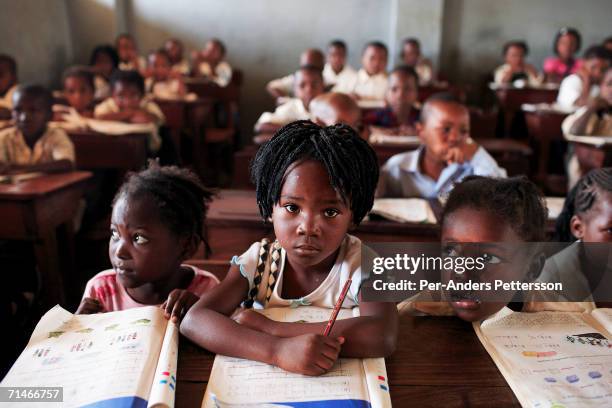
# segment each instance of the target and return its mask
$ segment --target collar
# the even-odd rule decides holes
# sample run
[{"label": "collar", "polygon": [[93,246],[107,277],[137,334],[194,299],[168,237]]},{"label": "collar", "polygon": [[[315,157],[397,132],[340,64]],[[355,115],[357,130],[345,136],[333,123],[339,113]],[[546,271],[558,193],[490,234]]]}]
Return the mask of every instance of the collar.
[{"label": "collar", "polygon": [[402,161],[399,166],[401,169],[411,173],[415,173],[420,172],[419,166],[419,162],[420,158],[424,151],[424,146],[420,145],[416,150],[407,153]]},{"label": "collar", "polygon": [[386,79],[387,76],[386,73],[380,73],[373,75],[369,75],[365,69],[364,68],[360,68],[357,75],[358,75],[359,79],[363,81],[368,80],[374,80],[379,78]]}]

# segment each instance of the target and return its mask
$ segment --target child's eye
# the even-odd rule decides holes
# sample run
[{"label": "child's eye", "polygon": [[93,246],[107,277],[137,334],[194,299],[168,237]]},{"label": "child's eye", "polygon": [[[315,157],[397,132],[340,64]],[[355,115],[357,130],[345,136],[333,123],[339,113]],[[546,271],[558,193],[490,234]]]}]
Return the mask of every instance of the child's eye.
[{"label": "child's eye", "polygon": [[111,239],[115,242],[117,242],[119,240],[119,236],[118,232],[114,229],[111,229],[110,234],[111,232]]},{"label": "child's eye", "polygon": [[326,209],[324,212],[325,217],[329,218],[333,218],[339,215],[339,211],[335,209],[331,208],[333,209]]},{"label": "child's eye", "polygon": [[494,255],[488,253],[484,253],[484,254],[480,256],[483,258],[484,262],[491,264],[498,264],[502,262],[500,258]]},{"label": "child's eye", "polygon": [[283,207],[290,213],[294,213],[298,211],[298,206],[294,204],[287,204]]},{"label": "child's eye", "polygon": [[145,244],[148,242],[149,242],[147,238],[140,234],[135,234],[134,237],[134,242],[138,244]]}]

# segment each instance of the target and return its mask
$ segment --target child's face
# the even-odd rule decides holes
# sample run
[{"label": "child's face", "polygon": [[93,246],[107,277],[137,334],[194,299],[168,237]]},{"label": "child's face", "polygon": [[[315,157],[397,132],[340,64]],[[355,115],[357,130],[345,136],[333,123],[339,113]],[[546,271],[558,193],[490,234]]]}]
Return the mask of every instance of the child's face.
[{"label": "child's face", "polygon": [[386,68],[387,62],[387,54],[384,50],[379,47],[372,46],[368,46],[364,52],[362,58],[362,63],[363,67],[369,75],[375,75],[384,72]]},{"label": "child's face", "polygon": [[123,37],[119,39],[117,46],[117,52],[119,56],[120,60],[126,62],[131,60],[136,57],[137,53],[135,42],[130,38]]},{"label": "child's face", "polygon": [[573,216],[570,222],[570,227],[573,235],[584,242],[612,242],[612,193],[597,191],[597,197],[593,205],[588,211],[583,214]]},{"label": "child's face", "polygon": [[164,54],[154,53],[149,56],[148,61],[148,66],[151,73],[154,79],[158,81],[162,81],[168,79],[171,69],[170,61],[166,57]]},{"label": "child's face", "polygon": [[176,235],[161,221],[158,209],[150,197],[129,198],[124,195],[118,199],[113,208],[110,227],[111,235],[109,242],[109,258],[114,269],[117,273],[117,278],[122,285],[127,288],[135,288],[148,283],[158,283],[171,277],[179,268],[181,263],[186,257],[186,240]]},{"label": "child's face", "polygon": [[91,105],[94,99],[94,89],[82,78],[74,76],[72,77],[67,77],[64,81],[64,94],[70,106],[71,106],[80,112],[87,110]]},{"label": "child's face", "polygon": [[305,107],[307,108],[312,100],[317,96],[323,93],[324,88],[321,76],[309,71],[302,70],[297,73],[295,84],[295,89],[294,91],[297,98],[301,99]]},{"label": "child's face", "polygon": [[25,95],[18,91],[14,95],[14,105],[12,115],[17,127],[22,133],[27,140],[34,140],[39,138],[45,131],[48,123],[52,117],[52,112],[51,107],[46,105],[43,99],[35,97],[29,95]]},{"label": "child's face", "polygon": [[331,66],[334,71],[339,72],[343,69],[346,61],[346,55],[345,50],[340,47],[334,46],[329,47],[327,55],[327,61]]},{"label": "child's face", "polygon": [[505,56],[505,62],[512,67],[521,67],[524,62],[524,52],[522,48],[518,46],[510,46],[507,50]]},{"label": "child's face", "polygon": [[577,43],[576,38],[570,34],[566,34],[559,37],[557,44],[557,52],[560,58],[566,60],[574,56],[577,48]]},{"label": "child's face", "polygon": [[470,131],[469,111],[460,104],[437,101],[431,107],[431,111],[427,118],[425,123],[417,123],[417,130],[420,140],[425,146],[426,152],[430,157],[434,157],[439,161],[443,161],[446,156],[449,149],[455,147],[461,146],[467,141]]},{"label": "child's face", "polygon": [[605,74],[601,84],[600,85],[600,96],[608,102],[608,104],[612,105],[612,69],[608,69]]},{"label": "child's face", "polygon": [[605,59],[597,58],[591,58],[585,60],[583,64],[583,68],[587,73],[591,79],[592,83],[599,83],[602,79],[605,72],[608,67],[608,63]]},{"label": "child's face", "polygon": [[137,109],[139,106],[143,95],[135,84],[128,83],[121,81],[119,81],[114,84],[113,89],[113,98],[118,106],[120,110]]},{"label": "child's face", "polygon": [[323,165],[316,161],[310,160],[296,163],[286,171],[279,202],[273,206],[272,219],[275,234],[281,245],[287,252],[288,259],[293,266],[310,267],[315,267],[320,264],[334,261],[338,250],[349,228],[352,224],[352,211],[342,200],[338,193],[330,185],[329,176]]},{"label": "child's face", "polygon": [[165,49],[171,61],[174,63],[180,62],[182,58],[183,54],[183,49],[181,44],[177,41],[174,40],[170,40],[165,43]]},{"label": "child's face", "polygon": [[[481,271],[466,272],[459,274],[444,269],[442,278],[444,283],[452,279],[455,283],[469,281],[485,283],[499,279],[505,282],[524,279],[530,266],[523,254],[518,252],[525,250],[524,241],[511,229],[510,225],[488,211],[466,207],[460,208],[446,216],[441,231],[441,242],[445,256],[466,256],[475,257],[482,256],[486,253],[488,259],[485,270]],[[500,310],[511,301],[513,293],[505,292],[499,295],[499,301],[493,302],[484,302],[479,299],[483,296],[478,291],[468,292],[453,291],[446,294],[452,308],[461,319],[468,321],[476,321],[484,319]],[[464,246],[459,244],[486,243],[478,246],[474,245]],[[463,253],[468,252],[467,248],[474,249],[473,253]]]},{"label": "child's face", "polygon": [[412,43],[404,43],[402,51],[402,59],[405,65],[413,67],[417,64],[420,56],[420,49]]},{"label": "child's face", "polygon": [[15,75],[11,71],[8,64],[0,62],[0,95],[4,94],[15,84],[16,80]]},{"label": "child's face", "polygon": [[203,53],[209,61],[214,62],[212,63],[217,63],[221,61],[223,57],[221,49],[218,45],[218,44],[212,41],[208,41],[205,46]]},{"label": "child's face", "polygon": [[395,72],[390,77],[386,96],[386,100],[388,104],[394,111],[398,111],[405,107],[411,106],[416,102],[418,93],[418,85],[412,76],[405,75]]},{"label": "child's face", "polygon": [[106,77],[110,77],[114,69],[113,61],[111,57],[107,54],[103,52],[101,52],[96,55],[94,62],[94,66],[98,72]]}]

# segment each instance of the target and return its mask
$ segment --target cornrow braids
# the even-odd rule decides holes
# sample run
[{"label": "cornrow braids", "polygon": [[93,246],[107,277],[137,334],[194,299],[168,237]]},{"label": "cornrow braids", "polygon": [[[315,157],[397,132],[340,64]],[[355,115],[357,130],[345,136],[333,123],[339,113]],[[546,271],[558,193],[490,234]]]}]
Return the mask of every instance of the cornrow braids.
[{"label": "cornrow braids", "polygon": [[344,125],[321,127],[310,121],[295,121],[278,130],[271,140],[260,147],[251,166],[251,176],[256,188],[257,202],[262,216],[266,221],[272,214],[273,206],[279,202],[286,171],[294,163],[307,160],[316,160],[324,166],[329,176],[330,184],[351,208],[354,224],[358,225],[373,205],[374,195],[379,175],[378,161],[374,151],[351,127]]},{"label": "cornrow braids", "polygon": [[577,240],[571,232],[570,224],[571,218],[575,215],[583,214],[590,210],[596,202],[598,195],[604,192],[612,192],[612,167],[593,170],[579,180],[577,184],[571,189],[564,203],[563,209],[556,221],[555,230],[555,240],[562,242],[569,242]]},{"label": "cornrow braids", "polygon": [[545,226],[547,219],[547,211],[544,198],[534,183],[523,177],[514,177],[505,179],[479,176],[469,176],[454,187],[450,194],[443,211],[442,220],[442,226],[449,214],[461,208],[471,208],[488,211],[506,222],[524,241],[531,242],[545,241]]},{"label": "cornrow braids", "polygon": [[135,173],[129,174],[113,200],[113,207],[120,197],[139,198],[147,195],[153,199],[159,210],[161,220],[175,233],[180,236],[194,236],[203,241],[202,229],[208,204],[214,195],[213,191],[205,187],[194,173],[186,169],[182,169],[175,166],[160,166],[155,162],[151,162],[148,169]]}]

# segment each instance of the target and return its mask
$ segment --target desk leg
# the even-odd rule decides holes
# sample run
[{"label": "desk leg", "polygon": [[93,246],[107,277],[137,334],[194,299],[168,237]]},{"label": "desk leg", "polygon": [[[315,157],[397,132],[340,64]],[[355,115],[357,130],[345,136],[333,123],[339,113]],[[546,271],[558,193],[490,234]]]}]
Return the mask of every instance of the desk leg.
[{"label": "desk leg", "polygon": [[51,230],[41,231],[41,239],[35,242],[35,254],[38,267],[40,271],[41,278],[42,298],[43,308],[50,308],[57,304],[65,304],[65,295],[59,256],[57,237],[55,229],[49,229]]}]

